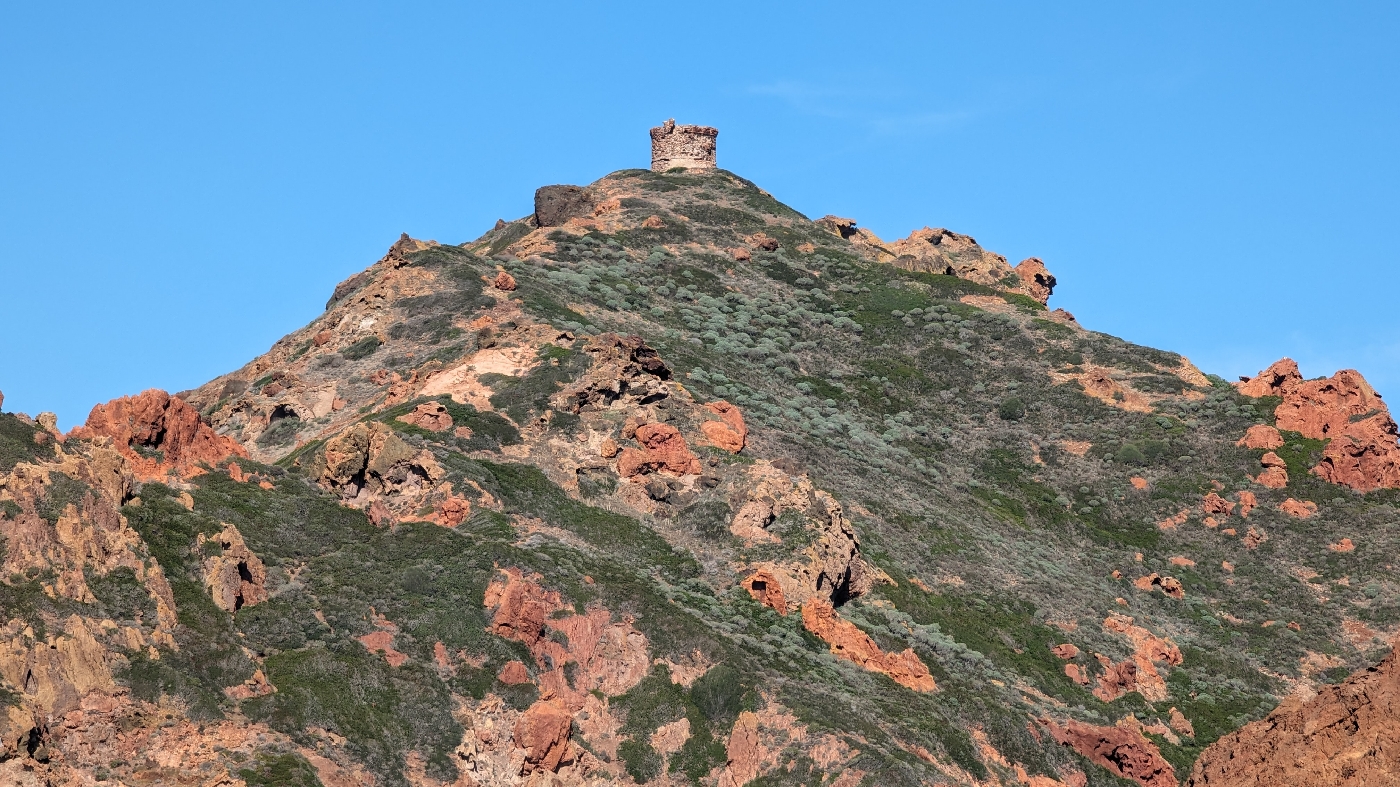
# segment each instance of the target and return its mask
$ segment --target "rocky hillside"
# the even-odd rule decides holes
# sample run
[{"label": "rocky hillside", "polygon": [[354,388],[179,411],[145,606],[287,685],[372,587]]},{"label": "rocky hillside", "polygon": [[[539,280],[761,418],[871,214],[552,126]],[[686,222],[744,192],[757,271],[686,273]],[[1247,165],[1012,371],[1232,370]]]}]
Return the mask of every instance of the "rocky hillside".
[{"label": "rocky hillside", "polygon": [[1287,359],[1237,385],[1202,373],[1183,357],[1090,331],[1046,304],[1057,281],[1038,258],[1012,265],[963,234],[928,228],[889,243],[837,216],[811,221],[733,173],[623,170],[586,187],[541,188],[534,213],[457,247],[402,237],[379,262],[335,288],[325,313],[240,369],[175,397],[155,390],[95,407],[85,426],[61,435],[48,415],[0,414],[0,601],[7,613],[0,641],[0,782],[19,784],[397,785],[780,784],[1126,785],[1381,784],[1398,779],[1395,662],[1384,661],[1400,625],[1397,428],[1382,400],[1355,371],[1307,381]]}]

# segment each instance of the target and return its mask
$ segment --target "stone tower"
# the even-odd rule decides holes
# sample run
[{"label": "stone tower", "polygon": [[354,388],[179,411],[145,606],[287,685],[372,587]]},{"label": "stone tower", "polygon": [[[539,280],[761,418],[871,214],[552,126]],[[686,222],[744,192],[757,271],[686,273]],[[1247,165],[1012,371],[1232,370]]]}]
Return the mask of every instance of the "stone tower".
[{"label": "stone tower", "polygon": [[677,125],[671,118],[664,125],[650,129],[652,149],[651,171],[662,172],[675,167],[684,167],[690,169],[716,169],[716,141],[718,130],[712,127],[689,125]]}]

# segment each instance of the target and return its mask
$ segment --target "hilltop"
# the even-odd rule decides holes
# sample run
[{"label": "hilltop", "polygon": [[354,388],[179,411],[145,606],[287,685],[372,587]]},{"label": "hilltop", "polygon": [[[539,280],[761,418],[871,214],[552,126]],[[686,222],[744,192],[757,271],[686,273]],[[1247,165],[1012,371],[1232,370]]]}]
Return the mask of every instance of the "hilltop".
[{"label": "hilltop", "polygon": [[[963,234],[929,227],[888,243],[843,217],[806,218],[742,177],[720,169],[622,170],[589,185],[540,188],[534,213],[458,246],[401,237],[377,263],[336,287],[324,313],[239,369],[174,397],[154,390],[96,407],[85,426],[63,436],[50,419],[0,415],[0,532],[4,537],[4,774],[22,784],[164,784],[192,772],[214,784],[788,784],[1221,785],[1393,778],[1394,764],[1365,754],[1396,740],[1394,662],[1385,661],[1400,615],[1393,561],[1400,449],[1386,405],[1355,371],[1308,381],[1286,360],[1237,385],[1203,373],[1181,356],[1095,332],[1047,305],[1058,282],[1040,259],[1011,263]],[[1320,729],[1309,718],[1357,720]]]}]

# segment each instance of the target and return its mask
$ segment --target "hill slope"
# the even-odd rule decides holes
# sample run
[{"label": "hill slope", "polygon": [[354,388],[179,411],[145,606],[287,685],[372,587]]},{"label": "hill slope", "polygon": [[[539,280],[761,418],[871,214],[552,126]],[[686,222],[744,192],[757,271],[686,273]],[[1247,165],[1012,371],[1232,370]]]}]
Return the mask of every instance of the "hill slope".
[{"label": "hill slope", "polygon": [[1305,382],[1284,362],[1238,387],[1202,374],[1184,358],[1093,332],[1043,305],[1056,281],[1037,259],[1013,267],[966,236],[929,228],[888,244],[841,218],[810,221],[734,174],[623,170],[584,188],[546,187],[534,214],[459,247],[403,238],[373,267],[338,286],[325,314],[241,369],[173,398],[154,391],[97,408],[85,427],[67,436],[15,415],[0,416],[5,592],[6,775],[58,784],[101,778],[146,785],[194,772],[257,784],[450,784],[575,783],[832,784],[1228,784],[1245,765],[1226,748],[1254,738],[1284,696],[1298,703],[1383,657],[1397,624],[1395,422],[1356,373]]}]

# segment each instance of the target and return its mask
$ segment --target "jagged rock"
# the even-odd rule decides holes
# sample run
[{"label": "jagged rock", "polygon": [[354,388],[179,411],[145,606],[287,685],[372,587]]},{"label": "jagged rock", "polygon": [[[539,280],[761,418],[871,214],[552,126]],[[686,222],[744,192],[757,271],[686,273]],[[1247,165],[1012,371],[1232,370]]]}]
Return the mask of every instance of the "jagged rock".
[{"label": "jagged rock", "polygon": [[1356,370],[1341,370],[1329,378],[1303,381],[1295,362],[1285,357],[1255,377],[1236,384],[1239,392],[1252,396],[1279,396],[1284,400],[1275,409],[1277,429],[1300,432],[1309,439],[1327,440],[1322,459],[1312,472],[1325,480],[1361,491],[1400,487],[1400,431],[1384,403]]},{"label": "jagged rock", "polygon": [[910,270],[952,275],[988,286],[1023,292],[1042,303],[1046,303],[1057,281],[1038,258],[1028,258],[1013,268],[1004,256],[985,251],[973,238],[940,228],[925,228],[913,232],[907,237],[888,244],[888,251],[895,257],[891,264]]},{"label": "jagged rock", "polygon": [[[230,456],[247,456],[246,450],[233,440],[215,433],[200,417],[197,411],[182,400],[157,389],[151,389],[133,397],[124,397],[93,407],[84,426],[75,428],[70,435],[84,440],[103,436],[110,437],[141,480],[159,480],[171,471],[186,477],[201,472],[200,464],[213,465]],[[137,453],[136,448],[158,453],[152,456]]]},{"label": "jagged rock", "polygon": [[856,221],[852,219],[839,217],[829,214],[814,222],[819,226],[844,239],[849,239],[857,234]]},{"label": "jagged rock", "polygon": [[656,402],[671,395],[666,381],[672,380],[672,372],[659,355],[638,336],[620,336],[609,332],[591,338],[583,348],[593,359],[591,367],[578,382],[554,397],[558,409],[577,414],[585,410],[603,409],[618,403],[635,405]]},{"label": "jagged rock", "polygon": [[872,671],[887,675],[895,682],[917,691],[927,692],[936,690],[936,684],[927,667],[911,648],[896,654],[883,652],[876,642],[853,624],[840,618],[830,603],[822,599],[812,598],[802,606],[803,627],[828,643],[833,654]]},{"label": "jagged rock", "polygon": [[327,441],[313,466],[313,476],[324,486],[349,501],[364,493],[384,495],[399,494],[429,486],[442,476],[442,470],[428,452],[414,450],[395,434],[391,428],[379,422],[360,422]]},{"label": "jagged rock", "polygon": [[1145,787],[1178,787],[1173,766],[1162,757],[1159,749],[1143,735],[1140,726],[1128,724],[1112,726],[1096,726],[1073,720],[1059,724],[1051,720],[1041,719],[1040,723],[1054,740],[1073,749],[1082,755],[1120,777],[1134,780]]},{"label": "jagged rock", "polygon": [[207,555],[202,562],[205,585],[209,590],[216,606],[232,614],[245,606],[251,606],[267,599],[266,586],[266,569],[262,562],[246,545],[240,532],[232,524],[225,524],[221,533],[209,539],[201,535],[197,542]]},{"label": "jagged rock", "polygon": [[773,609],[781,615],[787,615],[788,607],[781,585],[771,571],[761,570],[754,573],[742,583],[752,598],[760,603]]},{"label": "jagged rock", "polygon": [[1052,647],[1052,653],[1061,659],[1070,660],[1077,658],[1080,652],[1078,647],[1070,643],[1065,643]]},{"label": "jagged rock", "polygon": [[1207,514],[1218,514],[1229,517],[1236,504],[1221,497],[1215,492],[1210,492],[1204,497],[1202,505],[1203,511]]},{"label": "jagged rock", "polygon": [[1168,576],[1159,576],[1155,571],[1149,575],[1138,578],[1134,583],[1136,588],[1143,591],[1151,591],[1155,589],[1159,589],[1168,596],[1178,599],[1184,599],[1185,595],[1183,586],[1179,580]]},{"label": "jagged rock", "polygon": [[1201,754],[1187,779],[1185,787],[1312,787],[1316,785],[1379,785],[1400,784],[1400,759],[1393,754],[1400,749],[1400,663],[1394,650],[1381,664],[1356,673],[1338,685],[1320,687],[1312,698],[1299,694],[1288,697],[1268,716],[1220,738]]}]

